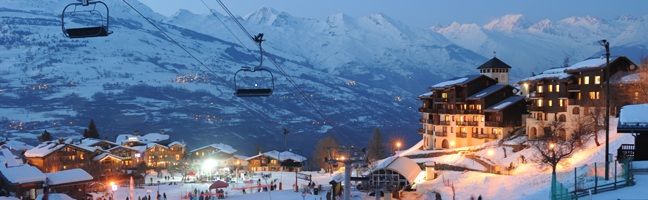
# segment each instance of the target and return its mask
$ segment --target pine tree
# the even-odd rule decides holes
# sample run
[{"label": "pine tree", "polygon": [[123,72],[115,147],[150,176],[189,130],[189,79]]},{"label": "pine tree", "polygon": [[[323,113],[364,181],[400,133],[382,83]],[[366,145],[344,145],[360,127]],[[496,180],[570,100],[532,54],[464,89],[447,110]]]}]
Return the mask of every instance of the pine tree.
[{"label": "pine tree", "polygon": [[53,139],[50,133],[46,130],[38,137],[38,138],[40,142],[50,141],[53,140]]},{"label": "pine tree", "polygon": [[86,138],[92,138],[99,139],[99,133],[97,129],[93,119],[91,119],[89,123],[88,128],[84,130],[83,137]]},{"label": "pine tree", "polygon": [[376,128],[373,130],[373,134],[371,139],[369,142],[367,152],[368,150],[367,155],[369,161],[371,162],[382,159],[385,157],[385,147],[382,140],[382,136],[380,130],[381,129]]}]

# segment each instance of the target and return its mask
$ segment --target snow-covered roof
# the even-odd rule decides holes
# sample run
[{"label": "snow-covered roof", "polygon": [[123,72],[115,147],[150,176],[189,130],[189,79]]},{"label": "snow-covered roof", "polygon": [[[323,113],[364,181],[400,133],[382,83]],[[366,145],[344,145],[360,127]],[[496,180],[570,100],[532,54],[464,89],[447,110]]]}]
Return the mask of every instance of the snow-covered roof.
[{"label": "snow-covered roof", "polygon": [[616,83],[627,84],[635,83],[639,82],[641,78],[639,74],[637,73],[630,73],[632,74],[627,74],[616,80],[614,79],[610,79],[610,81],[616,84]]},{"label": "snow-covered roof", "polygon": [[[48,196],[48,200],[76,200],[70,197],[66,194],[60,193],[49,193]],[[40,195],[35,199],[38,200],[42,200],[44,196]]]},{"label": "snow-covered roof", "polygon": [[63,148],[66,144],[62,143],[59,143],[55,141],[48,141],[50,142],[46,142],[42,143],[35,147],[26,151],[24,154],[27,157],[42,157],[46,156],[59,149]]},{"label": "snow-covered roof", "polygon": [[479,75],[470,75],[464,77],[456,78],[442,82],[436,84],[432,86],[431,87],[431,88],[436,89],[450,87],[455,85],[464,84],[473,80],[481,76]]},{"label": "snow-covered roof", "polygon": [[59,185],[73,183],[89,181],[93,180],[93,177],[88,173],[82,169],[77,168],[75,169],[64,170],[60,171],[51,173],[46,173],[47,180],[49,185]]},{"label": "snow-covered roof", "polygon": [[372,169],[371,171],[374,172],[378,170],[385,169],[391,170],[400,174],[407,179],[409,183],[413,183],[420,172],[422,171],[418,164],[413,160],[409,158],[405,157],[396,156],[393,156],[377,161],[376,165]]},{"label": "snow-covered roof", "polygon": [[127,158],[122,157],[109,153],[103,153],[98,155],[93,158],[94,161],[99,161],[107,157],[111,157],[115,159],[121,160],[125,160]]},{"label": "snow-covered roof", "polygon": [[433,91],[429,92],[427,92],[423,94],[419,95],[419,98],[428,98],[432,96],[433,95]]},{"label": "snow-covered roof", "polygon": [[227,153],[228,154],[232,154],[238,151],[231,146],[226,144],[220,143],[216,143],[218,144],[212,144],[195,149],[190,152],[194,152],[207,148],[214,148],[221,152]]},{"label": "snow-covered roof", "polygon": [[521,82],[530,81],[532,81],[544,79],[558,79],[560,80],[568,78],[572,76],[572,75],[565,72],[566,67],[561,67],[563,68],[554,68],[546,70],[541,73],[537,75],[526,78],[521,80]]},{"label": "snow-covered roof", "polygon": [[486,112],[493,111],[499,111],[503,109],[520,101],[524,100],[524,97],[522,96],[511,96],[497,103],[490,107],[485,110]]},{"label": "snow-covered roof", "polygon": [[119,144],[123,144],[127,142],[133,141],[137,142],[148,143],[161,142],[169,140],[169,135],[158,133],[148,133],[148,134],[140,136],[129,134],[121,134],[116,137],[116,143]]},{"label": "snow-covered roof", "polygon": [[593,58],[582,61],[574,64],[566,68],[567,71],[579,70],[584,69],[592,68],[596,68],[604,66],[606,64],[606,60],[605,57],[601,57],[597,58]]},{"label": "snow-covered roof", "polygon": [[233,157],[234,157],[241,160],[246,160],[250,157],[246,156],[237,154],[234,154]]},{"label": "snow-covered roof", "polygon": [[173,142],[172,142],[166,146],[172,147],[171,146],[177,145],[184,146],[182,147],[186,146],[184,143],[175,141]]},{"label": "snow-covered roof", "polygon": [[469,99],[478,99],[483,98],[500,90],[506,87],[508,85],[500,84],[496,84],[491,86],[490,86],[480,91],[479,91],[472,95],[467,98]]},{"label": "snow-covered roof", "polygon": [[13,184],[20,184],[38,182],[43,182],[46,178],[45,174],[35,167],[30,165],[24,164],[23,165],[12,167],[5,167],[4,165],[0,165],[0,172],[5,179]]},{"label": "snow-covered roof", "polygon": [[10,150],[17,151],[21,151],[30,149],[34,148],[34,147],[23,142],[14,140],[7,140],[9,141],[5,141],[5,142],[2,146],[9,148]]},{"label": "snow-covered roof", "polygon": [[627,105],[622,107],[619,116],[619,129],[625,128],[629,128],[633,127],[637,128],[648,129],[648,116],[645,114],[648,113],[648,104],[639,104],[635,105]]},{"label": "snow-covered roof", "polygon": [[302,162],[306,160],[307,160],[306,157],[296,154],[292,152],[288,151],[279,152],[279,151],[274,150],[272,151],[266,152],[258,155],[247,158],[247,160],[250,160],[263,155],[280,161],[282,162],[288,160],[292,160],[298,162]]},{"label": "snow-covered roof", "polygon": [[86,138],[82,139],[79,145],[83,146],[87,146],[90,147],[98,144],[103,142],[104,143],[108,143],[113,145],[117,145],[117,144],[111,141],[95,139],[93,138]]},{"label": "snow-covered roof", "polygon": [[1,151],[0,158],[0,164],[5,165],[5,164],[9,167],[13,167],[22,165],[23,164],[22,160],[21,160],[16,156],[8,149],[6,148],[2,148],[0,151]]}]

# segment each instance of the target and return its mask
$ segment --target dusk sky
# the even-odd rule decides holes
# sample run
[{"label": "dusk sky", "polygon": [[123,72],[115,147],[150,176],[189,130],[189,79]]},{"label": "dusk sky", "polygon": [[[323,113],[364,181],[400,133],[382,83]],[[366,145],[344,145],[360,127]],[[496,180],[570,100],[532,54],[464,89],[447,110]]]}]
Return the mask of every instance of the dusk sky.
[{"label": "dusk sky", "polygon": [[[613,18],[624,15],[639,16],[648,15],[648,1],[642,0],[617,0],[613,1],[607,0],[553,0],[531,1],[509,0],[476,1],[468,0],[409,0],[403,1],[389,0],[266,0],[222,0],[237,15],[244,16],[262,7],[270,7],[281,11],[285,11],[295,16],[315,18],[321,18],[341,12],[356,17],[377,13],[382,13],[414,26],[425,27],[441,24],[448,24],[454,21],[462,23],[473,23],[482,24],[506,14],[523,14],[527,20],[533,21],[548,18],[553,20],[571,16],[584,16],[589,15],[604,18]],[[198,13],[209,13],[199,0],[140,0],[162,14],[169,16],[173,14],[179,9],[185,9]],[[215,0],[204,0],[213,8],[221,10]]]}]

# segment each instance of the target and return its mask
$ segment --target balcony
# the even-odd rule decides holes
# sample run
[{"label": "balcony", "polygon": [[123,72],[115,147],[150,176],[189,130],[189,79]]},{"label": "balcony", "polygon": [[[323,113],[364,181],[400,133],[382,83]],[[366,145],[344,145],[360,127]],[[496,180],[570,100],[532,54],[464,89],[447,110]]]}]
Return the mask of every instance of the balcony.
[{"label": "balcony", "polygon": [[544,97],[544,93],[543,93],[534,92],[529,95],[531,98],[539,98]]},{"label": "balcony", "polygon": [[485,124],[485,126],[490,127],[501,127],[504,125],[500,122],[498,122],[486,121]]},{"label": "balcony", "polygon": [[456,133],[456,136],[460,138],[466,138],[467,137],[467,133],[465,132],[460,132]]},{"label": "balcony", "polygon": [[476,121],[466,121],[460,122],[462,121],[458,121],[456,122],[457,126],[478,126],[478,122]]},{"label": "balcony", "polygon": [[447,137],[447,132],[436,132],[435,136],[436,134],[436,136]]},{"label": "balcony", "polygon": [[421,128],[419,128],[417,132],[420,134],[424,134],[425,133],[425,129]]},{"label": "balcony", "polygon": [[437,122],[433,123],[436,125],[450,125],[450,121],[439,121]]},{"label": "balcony", "polygon": [[419,112],[432,113],[433,111],[433,109],[431,108],[426,108],[422,107],[418,109]]}]

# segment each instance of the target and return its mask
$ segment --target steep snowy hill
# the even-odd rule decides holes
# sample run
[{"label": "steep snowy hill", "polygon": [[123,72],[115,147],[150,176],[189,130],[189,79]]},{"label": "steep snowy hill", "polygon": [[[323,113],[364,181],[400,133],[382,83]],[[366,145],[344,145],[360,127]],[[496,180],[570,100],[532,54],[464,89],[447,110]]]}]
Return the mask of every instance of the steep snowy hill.
[{"label": "steep snowy hill", "polygon": [[[128,1],[152,19],[209,66],[206,70],[120,1],[109,1],[113,35],[101,38],[71,40],[62,36],[58,15],[65,4],[55,0],[31,1],[3,0],[0,7],[0,127],[4,137],[34,138],[45,128],[56,136],[79,134],[90,118],[96,121],[103,135],[111,140],[114,135],[138,130],[142,132],[167,132],[176,140],[183,140],[193,147],[217,141],[239,146],[242,151],[252,154],[258,145],[266,149],[281,146],[281,129],[286,126],[294,134],[287,142],[307,155],[318,137],[336,133],[341,140],[363,145],[373,127],[380,127],[387,135],[416,139],[416,95],[440,78],[466,73],[485,58],[448,42],[439,34],[413,30],[383,15],[373,15],[358,20],[341,15],[332,16],[326,21],[298,18],[269,9],[262,9],[246,17],[244,21],[255,32],[265,32],[270,58],[282,64],[296,82],[317,105],[330,121],[325,123],[317,114],[289,85],[285,78],[275,71],[277,91],[269,98],[243,99],[232,96],[233,73],[244,65],[256,65],[257,53],[243,47],[210,16],[196,16],[184,11],[169,20],[136,1]],[[445,70],[449,65],[460,70]]]},{"label": "steep snowy hill", "polygon": [[636,62],[643,56],[648,55],[648,39],[641,34],[648,31],[648,16],[638,17],[621,17],[610,20],[606,20],[591,16],[577,17],[570,17],[555,21],[546,19],[535,22],[531,22],[525,19],[523,15],[517,14],[503,16],[484,25],[453,23],[447,26],[433,27],[432,30],[445,36],[451,41],[461,46],[476,52],[483,56],[492,56],[494,51],[513,66],[521,70],[512,72],[516,78],[527,76],[532,72],[536,72],[549,68],[563,65],[564,60],[568,57],[571,64],[592,56],[600,56],[602,47],[596,43],[601,39],[608,39],[612,46],[612,55],[628,55]]}]

